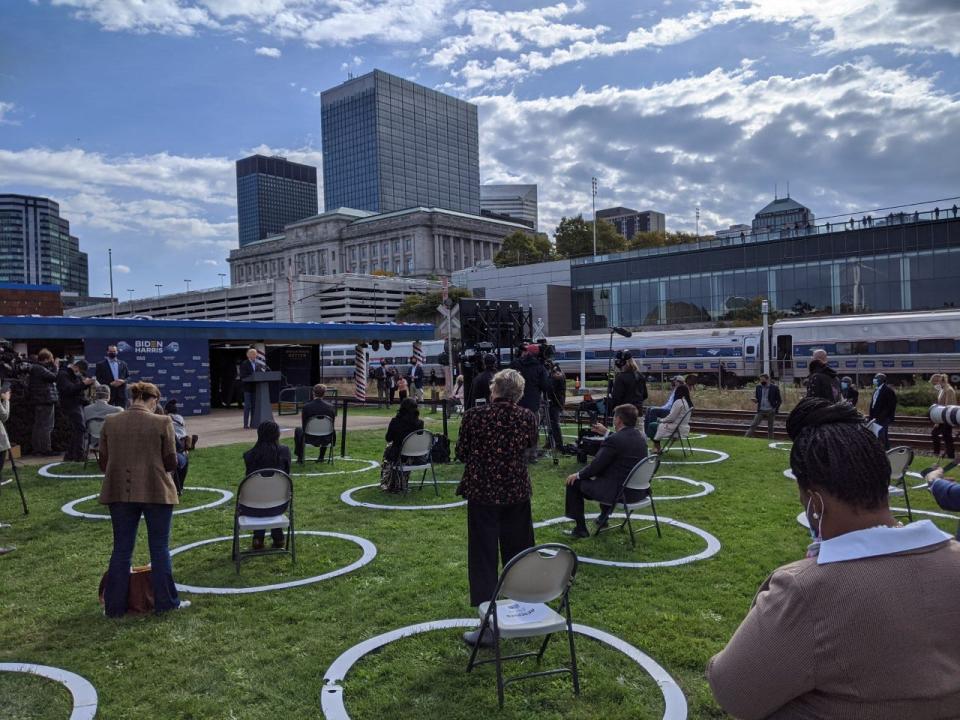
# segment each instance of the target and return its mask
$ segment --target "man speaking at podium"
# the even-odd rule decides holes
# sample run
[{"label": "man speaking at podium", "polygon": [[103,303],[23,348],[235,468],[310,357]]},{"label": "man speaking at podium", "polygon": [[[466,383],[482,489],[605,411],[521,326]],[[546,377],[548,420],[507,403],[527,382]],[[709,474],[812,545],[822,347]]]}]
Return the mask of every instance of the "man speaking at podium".
[{"label": "man speaking at podium", "polygon": [[[260,357],[256,348],[251,347],[247,350],[246,359],[240,364],[239,375],[241,382],[255,373],[269,371],[270,369]],[[244,429],[252,428],[254,414],[253,414],[255,399],[255,385],[251,383],[244,383],[243,422]]]}]

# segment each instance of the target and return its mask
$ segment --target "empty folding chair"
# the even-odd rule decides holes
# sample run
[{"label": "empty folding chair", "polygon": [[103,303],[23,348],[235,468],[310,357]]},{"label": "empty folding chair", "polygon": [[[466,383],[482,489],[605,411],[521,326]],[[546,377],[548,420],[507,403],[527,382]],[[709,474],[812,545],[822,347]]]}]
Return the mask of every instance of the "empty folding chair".
[{"label": "empty folding chair", "polygon": [[91,450],[99,461],[99,446],[100,438],[105,419],[102,417],[95,417],[87,420],[85,424],[84,443],[84,468],[88,467],[87,466]]},{"label": "empty folding chair", "polygon": [[[326,416],[315,416],[309,418],[304,429],[304,446],[308,445],[320,448],[328,448],[327,458],[327,462],[333,464],[335,428],[333,419]],[[321,459],[318,452],[317,463]]]},{"label": "empty folding chair", "polygon": [[906,474],[914,459],[914,451],[905,445],[889,449],[886,453],[891,467],[891,483],[890,490],[891,494],[903,495],[907,510],[906,514],[902,513],[894,517],[907,517],[908,521],[912,522],[912,512],[909,497],[908,484],[906,480]]},{"label": "empty folding chair", "polygon": [[[626,526],[629,532],[631,546],[635,548],[635,533],[655,527],[658,537],[662,537],[657,514],[651,482],[660,465],[660,457],[655,455],[649,455],[634,466],[622,485],[617,505],[623,508],[625,515],[624,521],[618,525],[609,525],[597,529],[595,536],[608,530],[621,529]],[[631,516],[634,511],[647,506],[651,507],[655,522],[634,530],[631,520]],[[646,497],[633,503],[625,501],[627,489],[634,491],[648,491]]]},{"label": "empty folding chair", "polygon": [[[501,709],[504,704],[504,690],[507,684],[522,679],[568,673],[572,676],[574,694],[579,694],[579,681],[569,597],[569,593],[578,565],[578,558],[572,549],[562,544],[550,543],[529,548],[511,559],[503,569],[492,598],[478,607],[481,624],[480,636],[473,648],[467,668],[468,673],[477,665],[492,663],[496,665],[498,700]],[[567,634],[570,656],[570,666],[504,678],[502,664],[507,660],[536,656],[538,664],[542,659],[552,634],[563,631]],[[501,650],[501,639],[544,637],[538,651],[515,654],[504,657]],[[492,633],[494,648],[494,659],[477,660],[480,642],[487,633]],[[561,602],[556,610],[546,604],[559,598]]]},{"label": "empty folding chair", "polygon": [[692,447],[689,438],[689,421],[693,412],[693,408],[690,408],[683,416],[675,429],[667,439],[660,454],[665,454],[678,442],[681,449],[685,460],[689,452],[692,456]]},{"label": "empty folding chair", "polygon": [[[288,474],[278,469],[266,469],[256,471],[247,476],[241,483],[237,493],[234,522],[233,541],[233,559],[236,565],[236,572],[240,573],[240,563],[243,558],[253,554],[258,555],[277,553],[290,553],[292,562],[295,562],[295,545],[293,491],[292,480]],[[240,536],[242,532],[266,531],[277,528],[287,530],[285,547],[258,551],[240,551]]]},{"label": "empty folding chair", "polygon": [[434,444],[434,437],[431,432],[421,429],[407,435],[402,442],[399,454],[396,461],[394,461],[392,471],[397,474],[395,478],[407,493],[409,483],[403,479],[407,473],[422,471],[422,475],[419,488],[422,489],[428,470],[432,476],[435,493],[439,497],[439,489],[432,460],[432,452]]}]

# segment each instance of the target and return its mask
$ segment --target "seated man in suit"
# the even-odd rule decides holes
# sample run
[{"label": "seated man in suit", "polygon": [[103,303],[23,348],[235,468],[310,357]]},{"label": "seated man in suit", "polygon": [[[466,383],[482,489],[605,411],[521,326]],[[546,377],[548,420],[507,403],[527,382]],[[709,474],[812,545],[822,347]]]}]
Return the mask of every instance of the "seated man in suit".
[{"label": "seated man in suit", "polygon": [[[337,412],[335,407],[323,399],[327,388],[322,384],[316,384],[313,388],[313,395],[314,399],[304,405],[301,414],[301,427],[295,429],[295,452],[298,464],[303,464],[304,460],[305,440],[305,431],[308,421],[314,417],[329,417],[332,421],[336,416]],[[328,445],[320,446],[319,458],[322,460],[328,447],[332,455],[336,439],[335,432],[330,438]]]},{"label": "seated man in suit", "polygon": [[[635,405],[627,403],[614,408],[614,432],[609,433],[603,425],[596,423],[593,427],[594,431],[606,435],[594,460],[580,471],[566,478],[566,492],[565,515],[575,521],[576,525],[568,534],[575,538],[589,537],[584,514],[584,498],[595,500],[601,504],[601,514],[597,521],[597,528],[605,526],[613,506],[619,499],[621,487],[634,466],[647,456],[646,438],[637,426],[639,414]],[[631,503],[641,501],[649,491],[628,490],[625,500]]]}]

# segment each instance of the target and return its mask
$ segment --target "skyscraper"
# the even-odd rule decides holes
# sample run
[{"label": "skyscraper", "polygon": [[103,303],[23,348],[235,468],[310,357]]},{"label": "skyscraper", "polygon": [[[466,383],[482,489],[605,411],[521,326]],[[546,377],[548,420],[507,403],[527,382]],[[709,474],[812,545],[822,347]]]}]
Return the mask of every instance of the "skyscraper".
[{"label": "skyscraper", "polygon": [[382,213],[419,206],[434,207],[477,215],[480,209],[478,131],[477,106],[378,70],[374,71],[321,93],[323,142],[324,204],[327,212],[343,207]]},{"label": "skyscraper", "polygon": [[270,235],[282,232],[285,225],[318,214],[317,172],[315,167],[291,162],[280,156],[267,157],[262,155],[253,155],[236,162],[239,239],[240,247],[261,240]]},{"label": "skyscraper", "polygon": [[637,232],[652,232],[665,233],[665,214],[650,210],[640,212],[629,208],[621,207],[596,210],[597,220],[604,220],[614,225],[618,233],[630,240]]},{"label": "skyscraper", "polygon": [[538,196],[536,184],[485,184],[480,186],[480,206],[482,215],[504,219],[510,219],[521,222],[535,231],[538,231]]},{"label": "skyscraper", "polygon": [[78,239],[70,234],[69,222],[60,216],[58,203],[46,198],[4,193],[0,197],[0,281],[36,285],[59,285],[63,292],[87,297],[89,290],[88,259],[86,253],[80,252]]}]

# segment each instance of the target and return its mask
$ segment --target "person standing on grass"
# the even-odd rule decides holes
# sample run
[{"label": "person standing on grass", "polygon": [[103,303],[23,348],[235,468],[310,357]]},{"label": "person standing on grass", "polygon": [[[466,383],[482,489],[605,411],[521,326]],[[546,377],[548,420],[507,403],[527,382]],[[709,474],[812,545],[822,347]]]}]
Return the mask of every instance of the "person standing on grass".
[{"label": "person standing on grass", "polygon": [[60,366],[49,349],[43,348],[37,355],[37,362],[30,365],[28,393],[34,408],[34,421],[32,435],[32,450],[35,455],[47,456],[52,454],[51,437],[55,420],[55,408],[59,398],[56,383]]},{"label": "person standing on grass", "polygon": [[859,400],[859,392],[850,376],[844,376],[841,380],[841,398],[856,408]]},{"label": "person standing on grass", "polygon": [[113,530],[113,551],[110,559],[104,596],[105,614],[109,617],[120,617],[126,614],[130,580],[130,567],[141,516],[145,517],[151,562],[151,578],[156,613],[189,607],[191,601],[179,599],[173,577],[169,540],[173,508],[179,502],[176,486],[171,474],[178,469],[174,430],[171,418],[156,413],[160,392],[155,384],[139,382],[130,386],[132,403],[129,410],[106,417],[100,437],[99,466],[105,474],[98,502],[109,507]]},{"label": "person standing on grass", "polygon": [[875,390],[871,399],[868,419],[875,422],[880,428],[877,436],[883,444],[885,449],[889,449],[889,427],[894,420],[897,406],[897,393],[887,385],[885,374],[879,373],[874,378],[873,383]]},{"label": "person standing on grass", "polygon": [[[934,426],[931,435],[933,446],[934,454],[940,455],[941,439],[942,439],[946,457],[951,459],[955,458],[953,431],[949,424],[943,423]],[[947,374],[935,374],[930,378],[937,395],[937,400],[936,404],[948,406],[957,404],[957,392],[950,383]]]},{"label": "person standing on grass", "polygon": [[[7,454],[11,450],[11,446],[5,426],[10,416],[10,398],[11,392],[9,386],[3,386],[0,390],[0,476],[2,476],[2,470]],[[14,551],[16,546],[0,546],[0,555],[4,555]],[[10,527],[8,524],[0,523],[0,528],[6,528]]]},{"label": "person standing on grass", "polygon": [[125,409],[128,401],[126,384],[129,377],[129,372],[127,364],[118,358],[118,347],[114,345],[109,345],[104,359],[95,365],[95,375],[97,382],[110,388],[110,404]]},{"label": "person standing on grass", "polygon": [[412,363],[409,385],[413,392],[413,396],[419,404],[424,398],[424,368],[418,357],[414,357]]},{"label": "person standing on grass", "polygon": [[[508,369],[496,373],[491,384],[491,402],[471,409],[464,415],[456,447],[456,456],[465,463],[463,477],[456,492],[467,500],[468,570],[471,605],[476,606],[491,599],[498,580],[498,556],[504,565],[518,553],[535,545],[530,502],[532,491],[526,460],[526,451],[537,446],[539,422],[531,411],[517,404],[523,396],[525,382],[519,371]],[[478,630],[464,633],[463,640],[470,645],[480,644],[485,647],[492,645],[490,633],[482,634]]]},{"label": "person standing on grass", "polygon": [[67,364],[61,365],[58,372],[56,385],[62,411],[68,422],[68,436],[67,445],[64,456],[64,461],[84,461],[84,436],[86,432],[83,413],[85,390],[96,381],[86,376],[88,365],[83,359]]},{"label": "person standing on grass", "polygon": [[874,720],[935,720],[960,717],[960,625],[954,605],[960,581],[960,545],[927,519],[901,526],[892,515],[887,500],[891,468],[881,443],[863,424],[861,415],[847,403],[832,403],[819,398],[804,398],[787,418],[787,431],[793,443],[789,460],[797,481],[800,503],[818,540],[809,547],[807,557],[776,569],[762,584],[747,615],[724,649],[710,660],[705,673],[714,697],[724,711],[736,718],[867,718]]},{"label": "person standing on grass", "polygon": [[778,386],[770,381],[769,375],[761,374],[760,381],[755,390],[756,413],[750,426],[746,432],[744,437],[752,437],[755,430],[762,420],[766,420],[768,429],[768,438],[771,442],[774,438],[774,426],[775,418],[779,411],[782,401],[781,395]]},{"label": "person standing on grass", "polygon": [[807,380],[807,397],[817,397],[832,402],[838,402],[841,398],[841,387],[835,371],[829,366],[827,352],[822,349],[816,349],[808,366],[809,376]]}]

